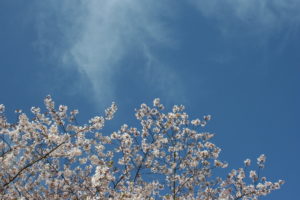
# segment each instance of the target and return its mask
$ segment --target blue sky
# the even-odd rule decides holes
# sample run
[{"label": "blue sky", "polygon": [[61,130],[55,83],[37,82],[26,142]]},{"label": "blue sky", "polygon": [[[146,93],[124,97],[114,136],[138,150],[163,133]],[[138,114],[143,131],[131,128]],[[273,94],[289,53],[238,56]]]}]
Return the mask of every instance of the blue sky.
[{"label": "blue sky", "polygon": [[102,113],[104,108],[114,101],[118,104],[119,108],[115,121],[110,124],[115,127],[123,123],[134,124],[134,108],[144,102],[150,104],[155,97],[160,97],[163,103],[170,106],[174,104],[184,104],[192,117],[200,117],[206,114],[211,114],[213,118],[206,130],[216,133],[215,142],[223,149],[222,158],[230,163],[229,169],[241,167],[244,159],[248,157],[254,159],[261,153],[267,154],[267,164],[264,174],[272,180],[285,179],[286,183],[280,191],[274,192],[265,199],[277,200],[297,198],[300,175],[299,168],[299,152],[300,74],[300,13],[300,0],[222,0],[195,0],[179,1],[163,0],[157,1],[121,0],[54,0],[50,1],[1,0],[0,5],[0,67],[1,71],[0,88],[0,103],[5,104],[12,119],[12,110],[19,108],[29,112],[31,105],[42,105],[42,100],[47,94],[51,94],[57,103],[79,109],[82,122],[96,114]]}]

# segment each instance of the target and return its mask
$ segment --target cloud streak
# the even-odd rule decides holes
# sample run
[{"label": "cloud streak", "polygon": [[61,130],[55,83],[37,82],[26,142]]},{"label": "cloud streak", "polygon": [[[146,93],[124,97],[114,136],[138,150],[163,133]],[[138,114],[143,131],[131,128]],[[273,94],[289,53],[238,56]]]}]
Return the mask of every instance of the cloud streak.
[{"label": "cloud streak", "polygon": [[[155,47],[167,46],[172,43],[168,36],[168,31],[164,26],[160,19],[162,17],[168,17],[168,12],[164,11],[167,5],[165,0],[153,3],[149,1],[129,0],[92,0],[88,1],[80,0],[75,1],[57,1],[51,4],[52,13],[47,16],[52,18],[60,18],[56,22],[56,28],[61,32],[64,44],[63,51],[63,64],[67,66],[74,65],[82,74],[88,78],[92,85],[96,99],[102,101],[109,100],[113,98],[116,85],[113,81],[113,77],[115,73],[121,71],[124,66],[121,61],[131,56],[135,57],[139,56],[145,64],[144,70],[153,73],[148,79],[160,79],[155,75],[163,73],[167,76],[172,77],[176,76],[171,69],[166,66],[155,58],[155,54],[152,49]],[[45,40],[44,35],[50,29],[45,24],[41,24],[39,30],[41,36],[41,41]],[[160,86],[160,90],[166,90],[165,86]],[[165,80],[165,82],[171,82],[172,78]],[[48,4],[46,9],[50,9]]]},{"label": "cloud streak", "polygon": [[238,29],[243,27],[248,29],[250,34],[265,33],[281,29],[286,25],[293,26],[300,21],[300,16],[299,12],[300,6],[300,1],[296,0],[228,0],[188,0],[193,5],[206,17],[215,19],[220,24],[222,29],[226,32],[228,31],[232,33],[232,30]]},{"label": "cloud streak", "polygon": [[[115,92],[117,87],[115,74],[121,73],[126,66],[126,59],[138,58],[139,62],[130,67],[136,71],[142,71],[144,84],[148,83],[155,86],[155,90],[161,91],[166,97],[173,98],[177,96],[184,96],[184,86],[180,79],[180,75],[166,63],[159,58],[157,51],[163,47],[171,47],[176,39],[181,43],[180,38],[172,38],[169,33],[173,31],[166,24],[170,18],[177,15],[172,7],[179,6],[171,0],[150,1],[130,0],[53,0],[51,1],[36,1],[40,10],[38,18],[39,41],[42,46],[47,46],[56,57],[62,61],[61,65],[68,66],[75,66],[83,77],[81,81],[90,82],[96,101],[106,103],[110,101],[116,96]],[[210,19],[218,26],[223,33],[235,38],[236,34],[255,35],[267,35],[273,31],[281,29],[288,24],[289,28],[297,25],[300,19],[298,12],[300,5],[300,1],[295,0],[189,0],[181,4],[187,6],[191,5],[204,16]]]}]

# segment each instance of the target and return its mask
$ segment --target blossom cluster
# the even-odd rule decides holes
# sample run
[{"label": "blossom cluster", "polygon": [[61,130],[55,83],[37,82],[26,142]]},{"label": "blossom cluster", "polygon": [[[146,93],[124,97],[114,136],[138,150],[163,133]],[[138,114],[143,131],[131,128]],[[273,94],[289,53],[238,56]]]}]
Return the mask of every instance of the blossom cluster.
[{"label": "blossom cluster", "polygon": [[273,183],[260,175],[265,165],[266,156],[262,154],[257,159],[258,171],[250,170],[251,160],[246,158],[243,168],[232,170],[225,179],[212,175],[216,168],[228,168],[228,163],[219,159],[221,149],[210,141],[215,135],[202,130],[211,119],[209,114],[200,119],[190,119],[183,105],[175,105],[171,111],[167,112],[158,98],[153,100],[153,107],[143,104],[136,111],[135,115],[140,125],[134,128],[126,124],[111,133],[99,133],[107,120],[112,120],[117,108],[115,103],[105,110],[105,116],[96,116],[90,119],[87,124],[79,125],[76,119],[79,110],[68,111],[68,106],[61,105],[56,108],[51,96],[47,96],[44,101],[46,109],[44,113],[39,107],[31,107],[33,118],[20,111],[17,123],[9,123],[5,116],[5,106],[0,104],[0,195],[1,199],[128,199],[174,199],[236,200],[255,200],[279,188],[283,184],[283,180]]}]

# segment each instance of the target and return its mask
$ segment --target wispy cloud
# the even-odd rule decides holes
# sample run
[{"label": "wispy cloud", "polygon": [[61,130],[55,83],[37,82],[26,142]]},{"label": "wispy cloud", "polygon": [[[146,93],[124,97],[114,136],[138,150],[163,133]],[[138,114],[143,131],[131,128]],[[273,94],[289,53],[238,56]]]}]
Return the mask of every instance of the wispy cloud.
[{"label": "wispy cloud", "polygon": [[[60,51],[63,55],[63,65],[75,65],[78,70],[88,78],[92,85],[96,99],[101,101],[110,100],[114,95],[115,85],[112,78],[114,74],[126,66],[122,65],[122,60],[131,55],[140,56],[144,60],[145,66],[138,66],[144,68],[145,72],[150,70],[152,74],[144,77],[147,79],[155,79],[159,82],[162,77],[157,75],[163,73],[171,78],[164,80],[164,85],[168,85],[176,75],[172,72],[171,68],[166,67],[155,58],[155,54],[151,49],[156,46],[166,46],[172,43],[168,35],[168,31],[161,22],[161,18],[168,16],[167,8],[167,1],[155,1],[125,0],[90,0],[88,1],[80,0],[72,1],[55,1],[51,5],[47,5],[46,10],[52,9],[52,13],[47,16],[56,19],[56,27],[50,27],[40,22],[41,41],[46,41],[45,34],[50,29],[57,29],[62,36],[62,39],[65,44]],[[159,86],[162,91],[167,88]]]},{"label": "wispy cloud", "polygon": [[[159,58],[157,50],[174,43],[169,33],[172,32],[165,23],[176,14],[171,7],[177,4],[170,0],[151,1],[131,0],[51,0],[47,1],[37,1],[39,13],[37,20],[39,36],[39,43],[43,46],[42,50],[46,52],[47,56],[53,56],[62,61],[60,65],[76,67],[82,76],[81,81],[90,82],[96,100],[104,102],[111,101],[115,95],[117,85],[115,75],[127,67],[124,60],[139,57],[138,66],[129,66],[135,70],[143,70],[144,82],[155,86],[154,90],[158,90],[173,99],[176,95],[181,97],[183,92],[178,95],[178,88],[183,87],[179,75],[166,63]],[[292,28],[298,26],[300,18],[299,10],[300,6],[300,0],[188,0],[186,5],[192,5],[206,17],[212,19],[223,33],[233,37],[245,34],[262,37],[277,30],[281,30],[288,24],[288,32],[292,32]],[[234,30],[238,34],[232,34]]]},{"label": "wispy cloud", "polygon": [[224,33],[229,32],[236,31],[236,30],[240,31],[241,28],[245,28],[249,30],[248,34],[266,33],[271,31],[278,30],[288,25],[293,26],[299,23],[300,19],[300,15],[299,11],[300,7],[300,1],[296,0],[221,0],[223,1],[215,0],[189,0],[204,16],[215,19],[220,24],[221,28]]}]

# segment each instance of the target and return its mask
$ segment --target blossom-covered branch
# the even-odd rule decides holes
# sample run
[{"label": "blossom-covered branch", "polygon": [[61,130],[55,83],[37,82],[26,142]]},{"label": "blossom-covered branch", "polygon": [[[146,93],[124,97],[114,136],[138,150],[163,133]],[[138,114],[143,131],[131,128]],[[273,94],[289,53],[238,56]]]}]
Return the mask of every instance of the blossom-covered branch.
[{"label": "blossom-covered branch", "polygon": [[212,174],[216,168],[228,168],[228,163],[220,160],[219,155],[222,150],[210,141],[215,135],[204,131],[204,127],[211,119],[210,115],[205,116],[201,119],[190,119],[183,106],[175,105],[171,112],[166,112],[159,99],[154,100],[153,107],[143,104],[136,111],[135,116],[140,123],[139,127],[131,127],[125,124],[112,133],[102,133],[98,132],[104,127],[106,120],[112,120],[117,108],[115,102],[105,112],[105,116],[96,116],[89,120],[87,124],[79,125],[76,119],[79,110],[68,111],[68,106],[59,105],[57,109],[51,97],[47,96],[44,101],[46,109],[43,113],[40,108],[36,107],[31,108],[33,119],[21,111],[18,112],[18,122],[10,123],[6,120],[4,104],[0,106],[0,199],[151,199],[170,199],[239,200],[254,200],[269,193],[273,190],[279,189],[284,182],[280,180],[274,183],[261,176],[267,158],[263,154],[257,158],[258,171],[251,170],[251,159],[246,159],[242,168],[230,172],[225,178],[216,177]]}]

